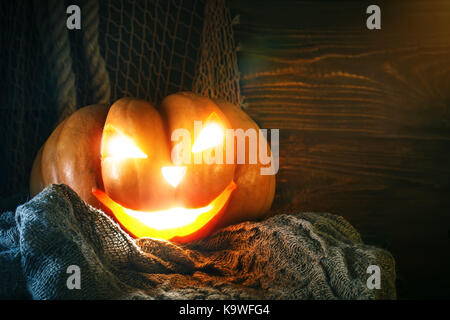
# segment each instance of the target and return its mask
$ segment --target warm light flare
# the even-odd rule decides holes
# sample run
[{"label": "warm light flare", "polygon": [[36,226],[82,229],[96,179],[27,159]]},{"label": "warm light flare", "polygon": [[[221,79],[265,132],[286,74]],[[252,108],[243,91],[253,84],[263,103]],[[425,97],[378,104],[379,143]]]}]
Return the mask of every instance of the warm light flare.
[{"label": "warm light flare", "polygon": [[119,134],[114,134],[114,135],[106,139],[106,144],[103,149],[102,156],[105,158],[113,158],[117,159],[134,158],[147,158],[147,155],[139,149],[133,141],[129,138]]},{"label": "warm light flare", "polygon": [[232,193],[238,186],[232,181],[223,192],[208,205],[200,208],[187,208],[177,207],[165,210],[147,212],[132,210],[124,207],[114,201],[104,192],[94,188],[93,193],[98,200],[111,210],[119,222],[132,234],[138,238],[145,237],[149,237],[167,240],[177,237],[183,237],[188,236],[201,229],[218,214],[225,206]]},{"label": "warm light flare", "polygon": [[201,152],[205,150],[216,146],[223,142],[224,136],[224,131],[223,127],[219,124],[215,122],[207,123],[200,133],[194,144],[192,148],[192,152]]},{"label": "warm light flare", "polygon": [[161,171],[163,176],[168,183],[173,187],[176,188],[183,178],[186,172],[186,167],[182,166],[168,166],[166,167],[162,167]]},{"label": "warm light flare", "polygon": [[200,215],[209,211],[213,208],[213,205],[209,205],[201,208],[187,209],[182,207],[178,207],[166,210],[157,211],[151,212],[142,212],[124,208],[125,212],[130,216],[140,221],[146,225],[151,227],[159,231],[166,229],[173,228],[180,228],[184,226],[188,225],[194,222]]}]

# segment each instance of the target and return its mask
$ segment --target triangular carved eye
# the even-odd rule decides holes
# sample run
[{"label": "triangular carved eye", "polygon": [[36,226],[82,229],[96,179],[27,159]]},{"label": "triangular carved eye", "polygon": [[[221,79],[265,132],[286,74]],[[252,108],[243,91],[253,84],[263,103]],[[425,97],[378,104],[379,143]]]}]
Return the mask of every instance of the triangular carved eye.
[{"label": "triangular carved eye", "polygon": [[207,119],[205,124],[197,138],[192,148],[192,152],[197,153],[216,146],[222,143],[224,138],[224,129],[220,122],[220,118],[214,111]]},{"label": "triangular carved eye", "polygon": [[105,128],[104,135],[102,141],[102,152],[101,150],[102,159],[117,159],[140,158],[148,158],[148,156],[135,144],[133,140],[120,132],[116,128],[109,127]]}]

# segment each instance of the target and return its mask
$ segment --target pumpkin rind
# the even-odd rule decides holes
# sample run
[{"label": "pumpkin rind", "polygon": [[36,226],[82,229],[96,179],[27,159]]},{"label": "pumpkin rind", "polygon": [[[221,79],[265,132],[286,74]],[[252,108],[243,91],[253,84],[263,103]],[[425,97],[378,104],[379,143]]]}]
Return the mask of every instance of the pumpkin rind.
[{"label": "pumpkin rind", "polygon": [[80,109],[58,125],[41,149],[33,165],[33,172],[30,179],[30,190],[32,196],[37,193],[46,186],[53,184],[64,184],[68,185],[84,200],[95,207],[102,208],[101,204],[98,201],[91,193],[92,188],[103,188],[100,166],[100,143],[103,129],[103,125],[109,108],[105,105],[90,105]]},{"label": "pumpkin rind", "polygon": [[[218,227],[226,226],[248,220],[253,221],[263,219],[272,213],[269,210],[274,198],[275,190],[275,175],[261,175],[260,169],[266,166],[261,164],[258,159],[258,164],[237,164],[234,177],[234,181],[238,186],[231,196],[227,208],[226,213],[220,221]],[[251,128],[259,131],[259,126],[240,108],[230,103],[222,101],[216,101],[216,103],[221,109],[227,118],[233,128],[240,128],[245,131]],[[249,151],[249,147],[246,143],[246,155]],[[235,164],[236,160],[237,152],[235,152]],[[258,154],[259,152],[259,142],[258,144]]]}]

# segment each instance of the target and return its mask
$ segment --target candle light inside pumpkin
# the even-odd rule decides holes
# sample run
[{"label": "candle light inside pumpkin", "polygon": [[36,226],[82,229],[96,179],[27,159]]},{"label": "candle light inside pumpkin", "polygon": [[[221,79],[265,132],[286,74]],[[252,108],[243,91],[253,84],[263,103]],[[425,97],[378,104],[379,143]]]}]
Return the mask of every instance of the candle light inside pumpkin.
[{"label": "candle light inside pumpkin", "polygon": [[201,229],[217,215],[220,213],[227,203],[232,193],[238,186],[232,181],[225,190],[208,205],[200,208],[189,208],[177,207],[165,210],[147,212],[134,210],[126,208],[114,201],[104,192],[94,188],[93,193],[97,199],[112,211],[119,222],[131,233],[136,237],[149,237],[167,240],[177,237],[183,237],[188,236]]},{"label": "candle light inside pumpkin", "polygon": [[165,179],[171,186],[175,188],[181,181],[183,178],[186,172],[186,167],[182,166],[166,166],[161,169],[162,173],[162,174]]},{"label": "candle light inside pumpkin", "polygon": [[121,134],[117,133],[111,137],[107,140],[107,144],[104,148],[102,154],[104,158],[110,157],[118,159],[131,158],[139,158],[143,159],[148,157],[144,152],[139,149],[131,139]]},{"label": "candle light inside pumpkin", "polygon": [[224,137],[224,131],[223,127],[219,124],[215,122],[210,122],[212,123],[207,123],[200,133],[194,144],[192,148],[192,152],[200,152],[218,145],[223,141]]}]

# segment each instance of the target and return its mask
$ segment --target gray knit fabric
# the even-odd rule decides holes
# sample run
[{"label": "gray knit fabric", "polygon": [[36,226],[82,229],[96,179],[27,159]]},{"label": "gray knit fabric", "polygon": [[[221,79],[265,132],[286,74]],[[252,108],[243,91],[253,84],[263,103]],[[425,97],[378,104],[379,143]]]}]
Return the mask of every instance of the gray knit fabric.
[{"label": "gray knit fabric", "polygon": [[[7,212],[0,215],[0,298],[64,299],[358,299],[395,298],[395,282],[394,259],[388,252],[371,246],[364,245],[355,229],[341,217],[329,214],[313,213],[281,214],[261,222],[247,222],[225,228],[206,239],[180,246],[167,242],[146,238],[134,240],[125,233],[105,214],[87,205],[66,185],[52,185],[28,202],[18,207],[15,213]],[[368,276],[366,268],[370,265],[378,265],[381,269],[381,289],[367,289]],[[69,276],[66,269],[71,265],[79,266],[81,271],[81,289],[69,290],[66,283]]]}]

